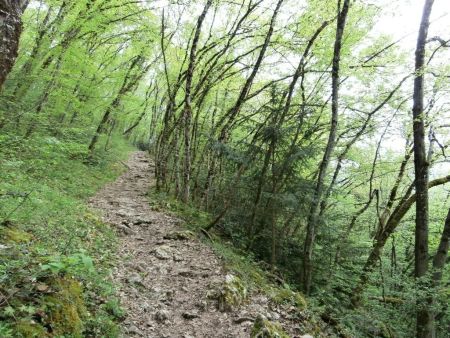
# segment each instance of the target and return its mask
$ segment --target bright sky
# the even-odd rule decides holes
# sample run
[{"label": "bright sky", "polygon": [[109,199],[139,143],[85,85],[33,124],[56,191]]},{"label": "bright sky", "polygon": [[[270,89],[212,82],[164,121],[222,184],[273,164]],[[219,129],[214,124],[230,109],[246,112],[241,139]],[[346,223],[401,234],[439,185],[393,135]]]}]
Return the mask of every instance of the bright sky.
[{"label": "bright sky", "polygon": [[[408,48],[414,48],[420,23],[423,7],[426,0],[369,0],[366,2],[385,8],[384,14],[376,26],[376,30],[385,33],[393,35],[397,39],[407,36],[402,42],[402,45]],[[430,37],[439,35],[445,38],[450,38],[450,0],[435,0],[433,5],[431,23],[429,34]]]}]

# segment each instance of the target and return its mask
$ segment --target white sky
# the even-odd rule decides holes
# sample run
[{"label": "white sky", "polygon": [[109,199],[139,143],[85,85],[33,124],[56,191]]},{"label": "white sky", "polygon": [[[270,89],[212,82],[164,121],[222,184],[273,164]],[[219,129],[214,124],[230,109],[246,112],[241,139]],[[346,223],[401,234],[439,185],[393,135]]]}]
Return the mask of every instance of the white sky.
[{"label": "white sky", "polygon": [[[371,3],[384,8],[384,13],[376,25],[376,30],[388,34],[393,35],[397,40],[406,36],[401,45],[408,48],[414,48],[418,30],[420,23],[423,7],[425,0],[372,0]],[[450,38],[450,0],[435,0],[432,11],[432,15],[429,36],[433,36],[440,35],[440,36]]]}]

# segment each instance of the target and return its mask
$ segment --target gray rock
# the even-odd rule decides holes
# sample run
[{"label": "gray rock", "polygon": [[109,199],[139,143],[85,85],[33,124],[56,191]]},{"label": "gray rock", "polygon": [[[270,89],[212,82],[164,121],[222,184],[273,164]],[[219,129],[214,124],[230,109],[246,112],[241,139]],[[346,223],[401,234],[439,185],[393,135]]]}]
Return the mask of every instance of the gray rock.
[{"label": "gray rock", "polygon": [[183,240],[187,240],[191,239],[195,236],[193,232],[191,231],[172,231],[165,235],[164,234],[164,239],[171,240],[178,240],[182,241]]},{"label": "gray rock", "polygon": [[269,320],[273,320],[276,321],[280,319],[280,314],[279,314],[276,312],[269,312],[267,313],[267,317]]},{"label": "gray rock", "polygon": [[178,276],[179,275],[183,277],[194,277],[196,275],[193,271],[189,270],[181,270],[178,272]]},{"label": "gray rock", "polygon": [[152,224],[153,222],[153,220],[149,218],[143,217],[138,217],[133,223],[136,225],[145,225]]},{"label": "gray rock", "polygon": [[182,315],[183,318],[188,320],[192,320],[193,319],[201,317],[196,313],[186,312],[185,311]]},{"label": "gray rock", "polygon": [[154,316],[155,320],[161,323],[162,323],[166,322],[169,318],[170,313],[166,310],[160,310],[156,312]]},{"label": "gray rock", "polygon": [[176,262],[180,262],[184,261],[183,257],[182,257],[179,255],[174,254],[173,256],[173,260]]},{"label": "gray rock", "polygon": [[143,277],[138,274],[133,274],[127,278],[127,280],[130,284],[134,284],[143,285]]},{"label": "gray rock", "polygon": [[205,301],[201,301],[195,304],[196,309],[197,308],[201,311],[206,311],[208,306],[208,303]]},{"label": "gray rock", "polygon": [[159,247],[158,247],[152,251],[152,252],[156,258],[163,260],[167,260],[171,258],[172,258],[171,250],[170,247],[166,246],[167,245],[163,245]]},{"label": "gray rock", "polygon": [[118,229],[122,231],[124,234],[128,235],[132,235],[134,233],[132,229],[127,226],[123,224],[119,224],[121,225],[118,225]]},{"label": "gray rock", "polygon": [[143,334],[141,330],[134,325],[131,326],[127,328],[127,333],[130,334],[142,335]]}]

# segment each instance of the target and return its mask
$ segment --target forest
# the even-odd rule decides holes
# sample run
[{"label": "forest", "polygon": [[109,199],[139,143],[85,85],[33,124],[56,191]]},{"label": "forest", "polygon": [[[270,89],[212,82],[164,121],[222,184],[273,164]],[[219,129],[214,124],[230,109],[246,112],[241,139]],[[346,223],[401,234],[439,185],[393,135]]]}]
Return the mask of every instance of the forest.
[{"label": "forest", "polygon": [[[450,3],[444,0],[0,0],[0,337],[346,337],[450,337],[450,71]],[[237,320],[207,333],[207,315],[233,316],[215,309],[183,313],[180,320],[159,309],[151,318],[153,333],[133,322],[134,306],[143,311],[137,297],[132,305],[118,290],[128,289],[114,276],[131,254],[120,249],[156,235],[141,225],[165,219],[163,214],[182,219],[185,229],[165,244],[196,263],[204,251],[205,266],[214,270],[216,256],[235,277],[231,291],[244,289],[251,295],[241,302],[232,297]],[[257,295],[266,295],[272,310],[277,308],[282,315],[250,318],[238,307],[251,307]],[[156,219],[115,226],[111,215],[122,210],[120,217],[136,217],[122,212],[127,207]],[[132,183],[103,198],[117,198],[108,208],[98,201],[116,179],[122,184],[132,174]],[[143,272],[125,278],[141,298],[147,278],[155,278]],[[206,292],[195,274],[189,277],[199,290],[183,286],[180,293]],[[168,264],[163,252],[149,244],[142,251],[155,253],[159,264]],[[204,331],[188,332],[178,320],[204,327]],[[240,324],[247,333],[218,334]],[[126,198],[146,198],[135,210]],[[93,207],[108,211],[106,222]],[[151,268],[153,260],[143,261],[144,269]],[[177,313],[175,304],[166,311]],[[257,323],[267,326],[259,333]],[[169,265],[158,268],[162,275]]]}]

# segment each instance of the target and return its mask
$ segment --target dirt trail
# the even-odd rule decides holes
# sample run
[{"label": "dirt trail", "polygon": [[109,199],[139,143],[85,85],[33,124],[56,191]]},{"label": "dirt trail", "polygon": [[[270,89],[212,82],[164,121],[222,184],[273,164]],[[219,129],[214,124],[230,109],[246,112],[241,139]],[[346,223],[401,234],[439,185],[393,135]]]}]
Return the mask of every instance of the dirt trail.
[{"label": "dirt trail", "polygon": [[[249,303],[235,312],[225,313],[217,310],[216,303],[208,300],[207,293],[211,291],[212,286],[219,284],[225,279],[226,273],[220,261],[208,246],[195,239],[186,240],[164,239],[175,230],[180,230],[178,220],[166,214],[152,210],[148,202],[147,192],[154,183],[153,176],[153,165],[145,152],[134,152],[128,162],[129,170],[113,183],[106,186],[90,201],[90,205],[103,213],[105,221],[116,226],[121,234],[119,254],[121,261],[113,274],[113,281],[120,286],[119,294],[122,305],[126,310],[127,316],[123,324],[123,337],[179,338],[196,338],[209,337],[214,338],[249,337],[252,325],[251,321],[245,318],[254,318],[260,313],[278,320],[280,315],[268,309],[268,299],[261,295],[254,295]],[[293,337],[300,337],[300,328],[292,326],[289,330]]]}]

